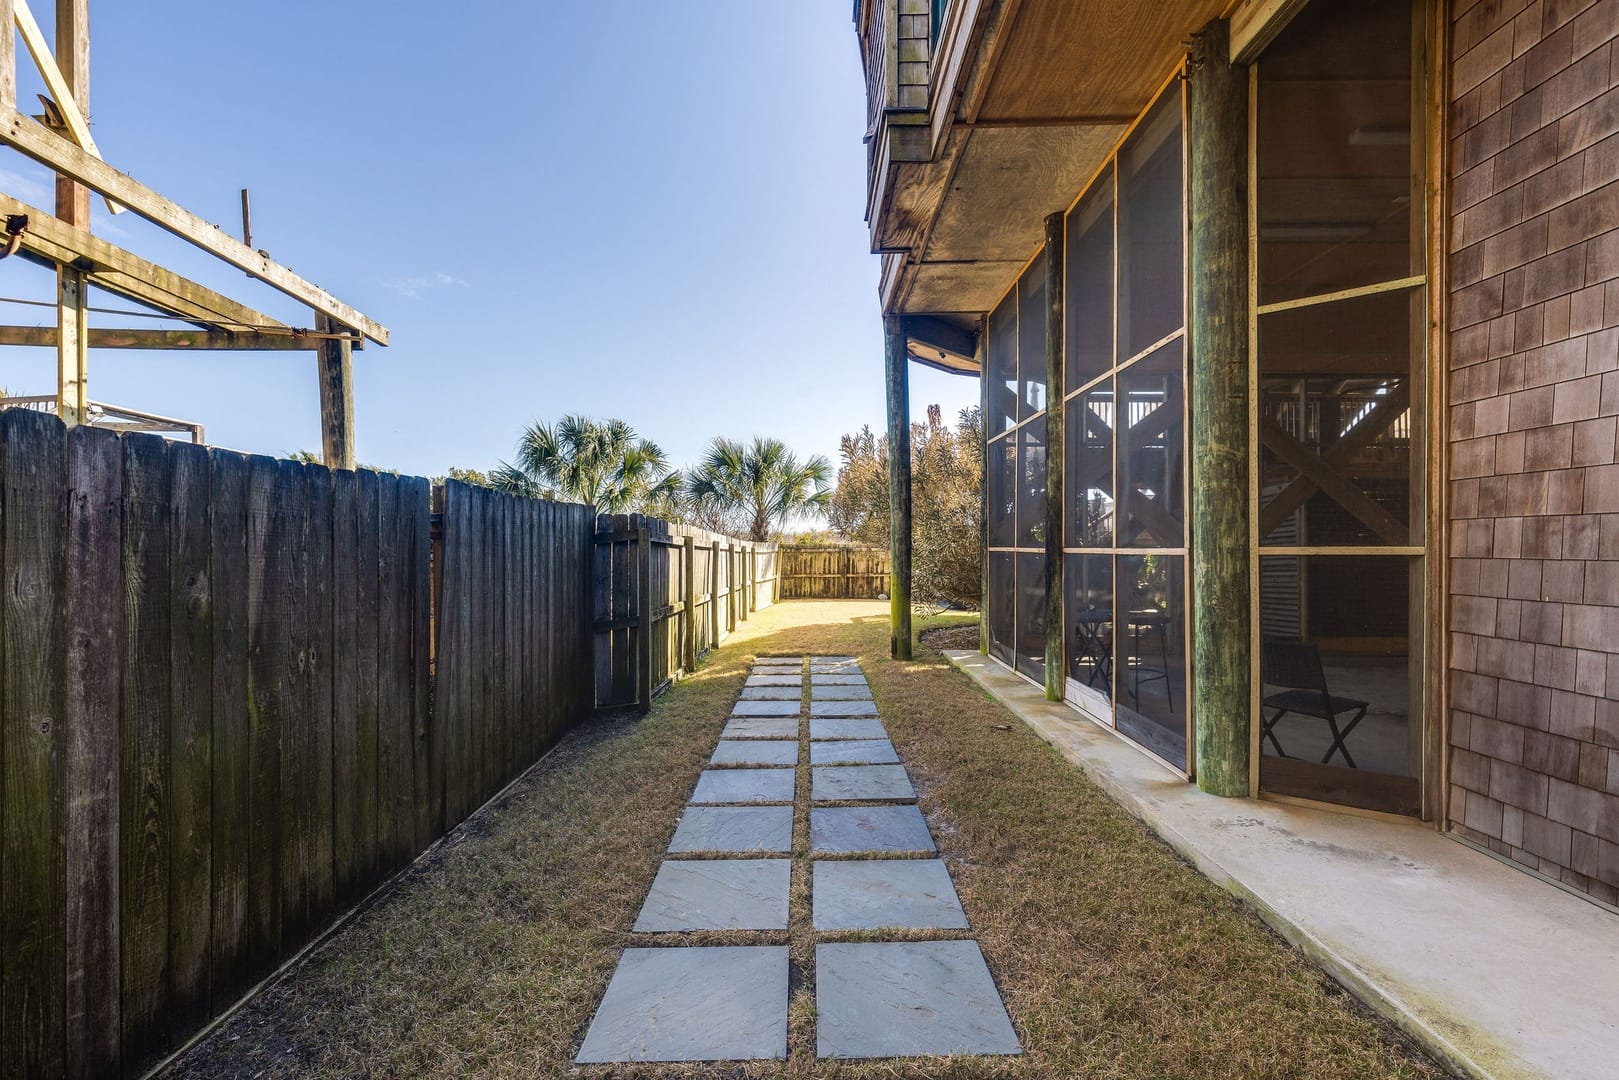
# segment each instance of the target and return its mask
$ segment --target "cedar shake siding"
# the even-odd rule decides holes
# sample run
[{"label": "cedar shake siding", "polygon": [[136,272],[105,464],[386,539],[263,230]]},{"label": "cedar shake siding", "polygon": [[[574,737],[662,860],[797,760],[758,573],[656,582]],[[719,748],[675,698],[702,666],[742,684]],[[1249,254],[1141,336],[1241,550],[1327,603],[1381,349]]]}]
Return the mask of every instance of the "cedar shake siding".
[{"label": "cedar shake siding", "polygon": [[1452,7],[1449,218],[1451,687],[1450,812],[1457,833],[1608,903],[1619,901],[1619,467],[1615,457],[1619,418],[1619,87],[1619,0],[1463,0]]}]

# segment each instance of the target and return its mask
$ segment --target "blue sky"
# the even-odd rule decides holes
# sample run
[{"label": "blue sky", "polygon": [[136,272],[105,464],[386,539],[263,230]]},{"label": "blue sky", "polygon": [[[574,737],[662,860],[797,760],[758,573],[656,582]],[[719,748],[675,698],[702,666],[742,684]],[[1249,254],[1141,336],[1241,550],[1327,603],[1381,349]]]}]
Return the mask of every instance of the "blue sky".
[{"label": "blue sky", "polygon": [[[496,464],[528,423],[570,412],[623,417],[682,464],[695,459],[710,436],[769,434],[835,461],[839,434],[884,422],[877,274],[864,223],[864,93],[848,3],[743,0],[429,3],[407,0],[253,4],[168,0],[92,4],[92,125],[107,160],[207,219],[238,232],[240,187],[253,189],[255,245],[391,328],[394,345],[356,354],[358,446],[361,461],[420,474]],[[320,446],[313,360],[305,354],[168,354],[107,351],[92,354],[92,397],[206,423],[210,443],[266,454]],[[97,202],[97,232],[290,323],[308,325],[306,310],[128,214],[109,221]],[[54,356],[39,350],[0,352],[0,383],[16,394],[54,392]],[[938,401],[949,415],[977,399],[977,381],[912,367],[914,413]],[[0,189],[48,209],[49,176],[12,152],[0,152]],[[19,260],[0,264],[0,296],[49,297],[51,275]],[[51,323],[51,311],[5,306],[10,322]],[[37,84],[19,47],[20,97],[30,103]]]}]

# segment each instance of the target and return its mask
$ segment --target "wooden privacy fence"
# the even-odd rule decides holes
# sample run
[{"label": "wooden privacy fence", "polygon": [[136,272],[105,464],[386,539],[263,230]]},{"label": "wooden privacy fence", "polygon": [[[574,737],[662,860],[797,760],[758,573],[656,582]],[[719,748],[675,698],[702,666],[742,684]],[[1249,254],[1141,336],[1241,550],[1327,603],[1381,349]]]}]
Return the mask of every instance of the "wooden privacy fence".
[{"label": "wooden privacy fence", "polygon": [[782,598],[875,599],[888,593],[890,573],[889,554],[886,550],[835,546],[807,546],[785,545],[778,552]]},{"label": "wooden privacy fence", "polygon": [[[344,471],[77,426],[22,409],[0,409],[0,1074],[39,1077],[137,1075],[164,1057],[520,773],[591,709],[596,520],[590,507],[518,499],[451,482],[435,493],[424,478]],[[742,581],[737,544],[722,539],[718,573],[699,559],[701,582]],[[727,628],[742,614],[728,589],[717,594]],[[666,589],[673,556],[653,561]],[[698,627],[698,648],[716,638]]]},{"label": "wooden privacy fence", "polygon": [[681,673],[693,670],[697,655],[720,644],[752,612],[769,606],[776,600],[776,545],[750,542],[637,515],[601,516],[596,521],[594,585],[594,647],[595,697],[598,709],[648,708],[653,697]]}]

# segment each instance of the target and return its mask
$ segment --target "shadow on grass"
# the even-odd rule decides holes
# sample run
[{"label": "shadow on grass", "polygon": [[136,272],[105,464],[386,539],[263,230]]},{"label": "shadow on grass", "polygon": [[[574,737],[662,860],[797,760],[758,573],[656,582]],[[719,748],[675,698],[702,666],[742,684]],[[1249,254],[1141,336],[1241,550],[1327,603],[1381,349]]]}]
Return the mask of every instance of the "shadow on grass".
[{"label": "shadow on grass", "polygon": [[[886,602],[789,601],[759,613],[640,719],[591,723],[572,733],[501,798],[459,828],[304,962],[258,996],[176,1065],[176,1076],[1067,1077],[1415,1077],[1441,1074],[1216,886],[1200,876],[930,648],[904,663],[889,660]],[[714,944],[790,942],[793,971],[788,1061],[717,1065],[574,1067],[571,1061],[623,947],[654,941],[628,931],[755,654],[848,654],[860,657],[884,721],[918,788],[921,803],[1027,1051],[1021,1058],[832,1063],[816,1062],[808,862],[794,861],[788,934],[685,934],[673,939]],[[808,848],[804,798],[793,831],[796,855]],[[973,622],[976,616],[946,616],[918,626]],[[809,784],[807,762],[801,759],[798,783]]]}]

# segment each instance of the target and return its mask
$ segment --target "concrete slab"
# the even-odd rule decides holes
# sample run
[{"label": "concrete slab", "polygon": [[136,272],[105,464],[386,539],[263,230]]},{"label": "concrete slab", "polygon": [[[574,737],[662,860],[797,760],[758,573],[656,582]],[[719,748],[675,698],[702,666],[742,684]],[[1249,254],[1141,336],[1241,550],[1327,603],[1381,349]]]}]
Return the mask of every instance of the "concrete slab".
[{"label": "concrete slab", "polygon": [[817,1051],[821,1058],[867,1058],[961,1054],[1019,1054],[1019,1042],[977,943],[972,941],[823,944],[816,948]]},{"label": "concrete slab", "polygon": [[793,808],[789,806],[688,806],[683,813],[669,848],[672,853],[712,853],[789,852],[792,845]]},{"label": "concrete slab", "polygon": [[872,693],[868,686],[842,685],[813,685],[811,689],[811,701],[872,701]]},{"label": "concrete slab", "polygon": [[863,686],[867,685],[867,679],[861,674],[811,674],[811,681],[814,686],[855,685]]},{"label": "concrete slab", "polygon": [[698,1061],[785,1058],[787,1040],[788,953],[787,946],[626,949],[575,1059],[580,1063],[643,1061]]},{"label": "concrete slab", "polygon": [[916,794],[903,765],[880,765],[817,767],[812,770],[812,800],[816,802],[870,800],[915,800]]},{"label": "concrete slab", "polygon": [[800,701],[802,696],[801,686],[777,686],[745,687],[740,691],[739,699],[746,701],[772,700],[779,701]]},{"label": "concrete slab", "polygon": [[812,662],[809,669],[812,675],[817,674],[859,674],[862,670],[855,661],[826,663],[822,662]]},{"label": "concrete slab", "polygon": [[817,663],[830,664],[834,663],[853,664],[858,664],[858,657],[847,655],[813,655],[808,656],[811,663]]},{"label": "concrete slab", "polygon": [[969,924],[944,863],[939,860],[891,860],[823,861],[813,864],[813,927],[818,931],[859,930],[890,928],[927,929],[967,929]]},{"label": "concrete slab", "polygon": [[1046,702],[1040,691],[976,652],[952,651],[945,655],[1206,875],[1251,905],[1271,926],[1366,1002],[1458,1072],[1479,1077],[1611,1078],[1619,1051],[1619,917],[1421,824],[1368,818],[1269,801],[1219,798],[1202,793],[1069,707]]},{"label": "concrete slab", "polygon": [[720,740],[710,760],[710,765],[750,765],[771,766],[794,765],[798,759],[798,741],[756,740]]},{"label": "concrete slab", "polygon": [[802,676],[797,674],[754,674],[747,677],[744,684],[745,688],[764,687],[772,686],[779,687],[797,687],[802,685]]},{"label": "concrete slab", "polygon": [[877,715],[877,710],[873,701],[811,701],[810,710],[811,717],[856,717]]},{"label": "concrete slab", "polygon": [[787,859],[663,861],[633,928],[637,932],[668,932],[742,930],[786,930],[791,861]]},{"label": "concrete slab", "polygon": [[854,740],[887,739],[887,732],[880,720],[874,719],[810,719],[810,739],[815,740]]},{"label": "concrete slab", "polygon": [[721,739],[797,739],[800,725],[796,718],[780,719],[756,718],[742,718],[729,720],[721,732]]},{"label": "concrete slab", "polygon": [[900,760],[891,742],[884,739],[866,739],[811,742],[811,765],[862,764],[898,764]]},{"label": "concrete slab", "polygon": [[874,853],[889,854],[937,851],[925,820],[916,805],[864,807],[823,807],[810,809],[810,844],[812,853],[823,854]]},{"label": "concrete slab", "polygon": [[796,768],[774,769],[737,769],[703,770],[690,801],[693,804],[791,803],[794,798]]},{"label": "concrete slab", "polygon": [[754,701],[740,700],[732,706],[731,715],[735,717],[780,717],[795,716],[799,714],[802,705],[797,701]]}]

